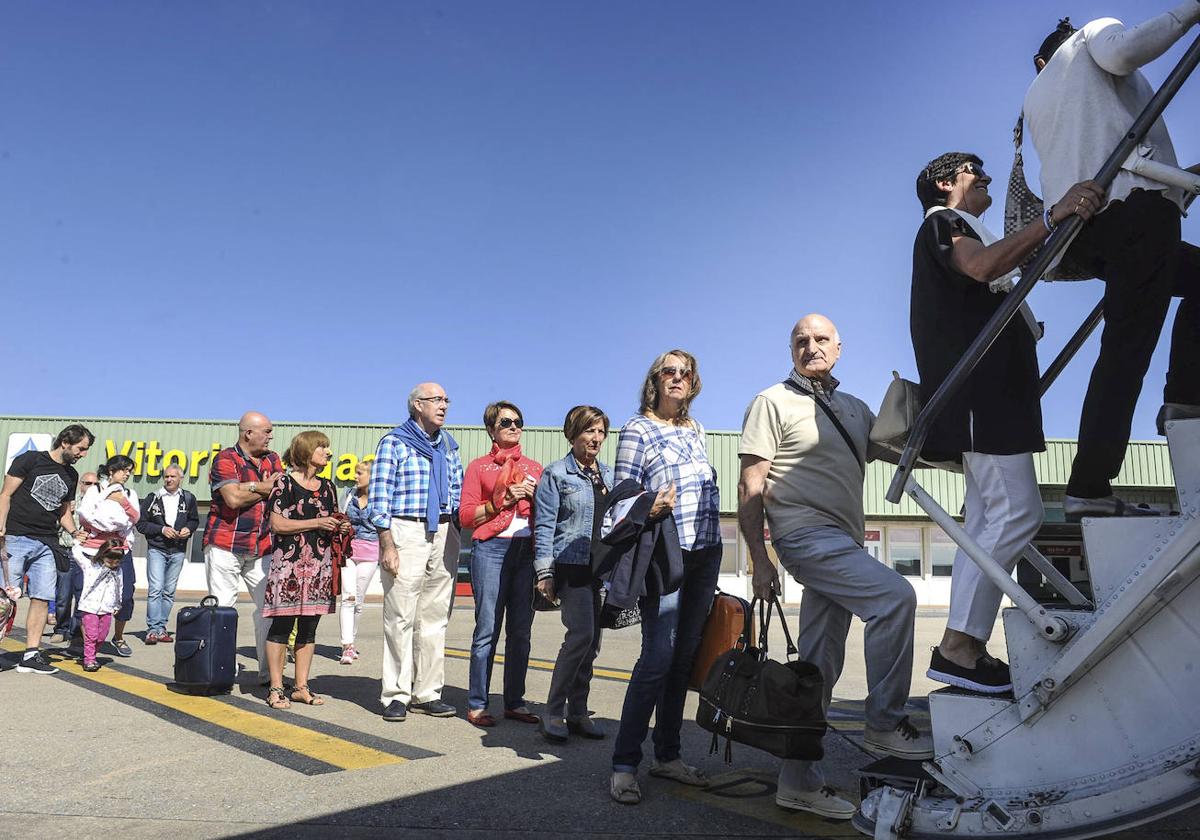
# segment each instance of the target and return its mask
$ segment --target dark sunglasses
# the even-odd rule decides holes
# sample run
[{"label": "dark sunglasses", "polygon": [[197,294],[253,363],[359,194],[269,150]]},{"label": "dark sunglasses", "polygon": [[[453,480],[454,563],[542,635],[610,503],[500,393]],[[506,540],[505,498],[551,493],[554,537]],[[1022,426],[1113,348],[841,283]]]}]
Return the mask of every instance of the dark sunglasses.
[{"label": "dark sunglasses", "polygon": [[84,486],[95,486],[99,483],[97,482],[82,482],[80,483]]},{"label": "dark sunglasses", "polygon": [[677,374],[681,379],[690,380],[694,374],[691,368],[683,368],[672,366],[667,366],[660,369],[660,374],[668,378],[674,378]]},{"label": "dark sunglasses", "polygon": [[970,174],[980,178],[988,177],[986,173],[982,167],[972,162],[968,162],[963,164],[959,171],[961,173]]},{"label": "dark sunglasses", "polygon": [[501,429],[507,429],[514,425],[519,429],[523,429],[523,420],[519,418],[506,418],[508,417],[500,419],[497,423],[497,427]]}]

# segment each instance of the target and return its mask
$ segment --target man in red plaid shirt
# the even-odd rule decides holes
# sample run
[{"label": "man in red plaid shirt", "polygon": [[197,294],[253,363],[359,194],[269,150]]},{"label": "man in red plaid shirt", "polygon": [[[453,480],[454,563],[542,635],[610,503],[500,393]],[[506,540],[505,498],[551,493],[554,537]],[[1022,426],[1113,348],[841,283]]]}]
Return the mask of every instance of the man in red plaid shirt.
[{"label": "man in red plaid shirt", "polygon": [[208,593],[217,599],[219,606],[232,607],[236,603],[242,582],[250,593],[255,607],[253,614],[260,683],[267,684],[269,677],[265,656],[266,624],[261,614],[271,539],[266,501],[284,471],[279,456],[268,448],[273,435],[272,422],[260,412],[248,412],[239,420],[239,439],[236,445],[220,451],[210,464],[211,505],[203,539]]}]

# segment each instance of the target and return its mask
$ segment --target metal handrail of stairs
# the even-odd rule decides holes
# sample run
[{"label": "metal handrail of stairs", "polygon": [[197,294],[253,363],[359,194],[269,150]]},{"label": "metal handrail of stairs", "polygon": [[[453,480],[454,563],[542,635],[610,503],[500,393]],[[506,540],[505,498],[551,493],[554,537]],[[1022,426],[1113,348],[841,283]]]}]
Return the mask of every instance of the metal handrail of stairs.
[{"label": "metal handrail of stairs", "polygon": [[[896,505],[906,492],[961,547],[988,580],[998,587],[1028,618],[1044,638],[1061,643],[1071,637],[1075,629],[1064,617],[1052,615],[1016,582],[1008,572],[967,534],[960,524],[934,501],[913,478],[913,471],[934,421],[1013,318],[1028,295],[1059,256],[1067,249],[1084,225],[1082,217],[1073,214],[1052,232],[1023,273],[1022,282],[1010,293],[919,414],[901,456],[885,498]],[[1110,155],[1093,180],[1106,192],[1117,174],[1127,164],[1150,129],[1200,62],[1200,40],[1198,36]],[[1103,304],[1101,300],[1040,379],[1040,393],[1044,394],[1086,341],[1103,317]]]}]

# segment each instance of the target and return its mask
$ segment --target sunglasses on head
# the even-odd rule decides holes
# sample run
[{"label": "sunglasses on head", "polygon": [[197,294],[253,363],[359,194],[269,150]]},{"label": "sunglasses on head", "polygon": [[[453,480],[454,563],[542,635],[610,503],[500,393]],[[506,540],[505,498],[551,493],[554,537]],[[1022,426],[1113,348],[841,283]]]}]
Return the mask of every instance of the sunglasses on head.
[{"label": "sunglasses on head", "polygon": [[690,368],[670,366],[666,366],[660,369],[660,374],[668,378],[673,378],[677,375],[681,378],[686,380],[692,378],[693,372]]},{"label": "sunglasses on head", "polygon": [[506,417],[501,419],[497,423],[497,427],[501,429],[507,429],[514,426],[519,429],[523,429],[523,420],[519,418],[510,418]]}]

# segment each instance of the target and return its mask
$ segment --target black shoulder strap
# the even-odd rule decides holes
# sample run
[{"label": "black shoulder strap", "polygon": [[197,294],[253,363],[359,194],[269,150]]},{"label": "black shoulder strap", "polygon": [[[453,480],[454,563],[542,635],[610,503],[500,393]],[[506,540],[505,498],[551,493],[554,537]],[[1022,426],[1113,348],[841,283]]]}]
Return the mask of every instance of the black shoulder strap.
[{"label": "black shoulder strap", "polygon": [[[811,397],[816,405],[820,407],[836,428],[854,456],[865,476],[865,463],[857,448],[848,432],[829,406],[815,394],[804,392]],[[789,378],[784,383],[796,387]]]}]

